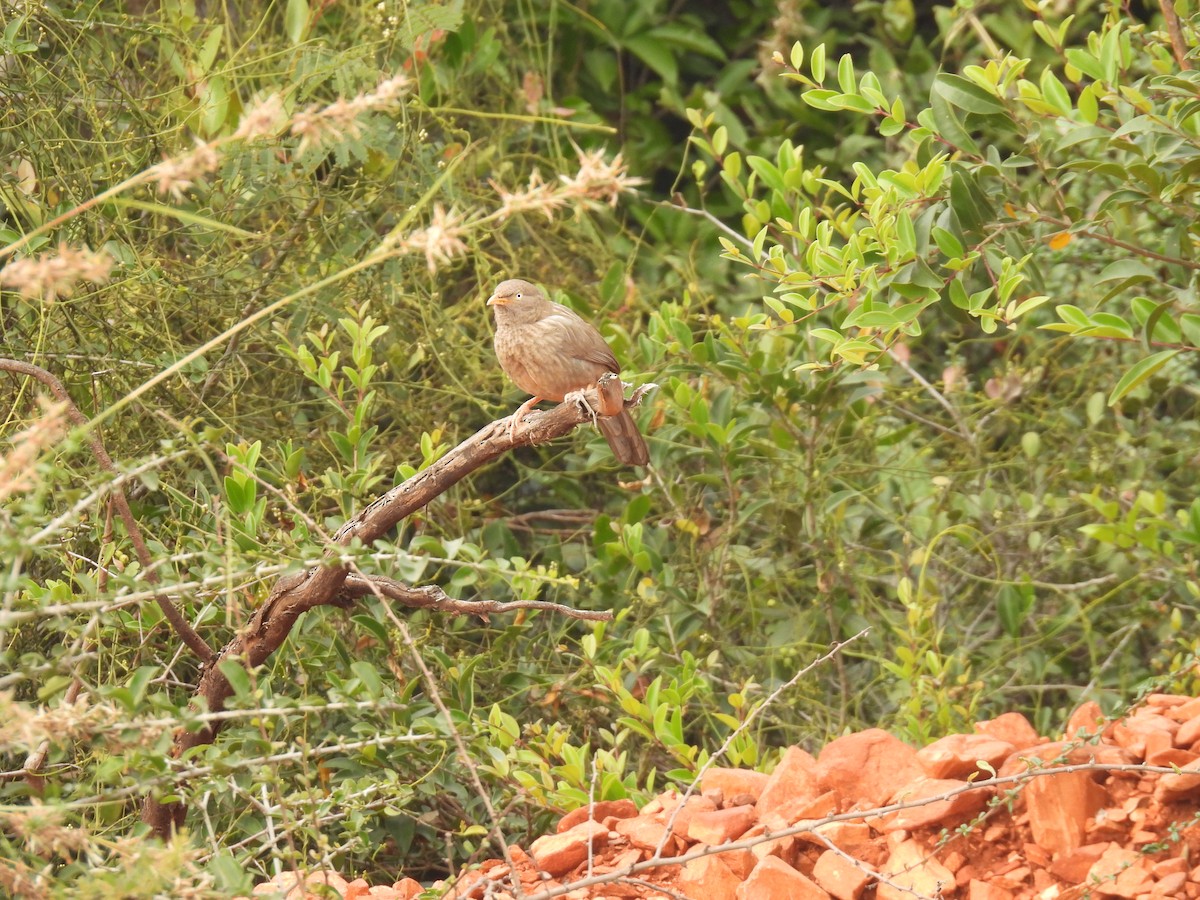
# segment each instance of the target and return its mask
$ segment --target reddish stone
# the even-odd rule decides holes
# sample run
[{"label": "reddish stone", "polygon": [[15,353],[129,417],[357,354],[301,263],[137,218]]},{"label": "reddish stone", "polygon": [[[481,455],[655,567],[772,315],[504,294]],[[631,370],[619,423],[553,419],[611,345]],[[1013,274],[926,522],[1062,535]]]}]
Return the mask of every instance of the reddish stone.
[{"label": "reddish stone", "polygon": [[836,790],[847,803],[883,806],[899,785],[907,784],[924,773],[912,748],[887,732],[879,729],[869,729],[838,738],[826,745],[818,756],[817,769],[821,783],[827,790]]},{"label": "reddish stone", "polygon": [[1113,844],[1096,862],[1088,872],[1087,881],[1101,895],[1112,896],[1134,900],[1138,895],[1148,892],[1152,885],[1152,879],[1143,866],[1145,857],[1137,852]]},{"label": "reddish stone", "polygon": [[1181,723],[1186,722],[1195,717],[1200,717],[1200,698],[1194,698],[1185,703],[1163,711],[1165,715]]},{"label": "reddish stone", "polygon": [[1168,875],[1154,883],[1150,896],[1151,900],[1173,900],[1181,896],[1187,880],[1186,874],[1181,872]]},{"label": "reddish stone", "polygon": [[980,881],[976,879],[971,879],[968,885],[968,891],[967,900],[1013,900],[1014,894],[1005,888]]},{"label": "reddish stone", "polygon": [[755,807],[747,805],[718,810],[699,812],[692,816],[687,827],[687,837],[694,842],[707,844],[713,846],[727,843],[741,836],[753,825],[756,819]]},{"label": "reddish stone", "polygon": [[1088,872],[1098,859],[1111,847],[1115,845],[1110,842],[1100,842],[1081,846],[1070,852],[1060,856],[1048,867],[1052,875],[1071,885],[1080,885],[1085,883]]},{"label": "reddish stone", "polygon": [[893,850],[882,870],[888,883],[880,882],[876,892],[876,900],[912,900],[914,894],[929,897],[944,896],[949,892],[953,892],[956,882],[953,873],[933,857],[927,848],[915,840],[908,839],[898,844]]},{"label": "reddish stone", "polygon": [[1150,707],[1157,708],[1161,710],[1178,706],[1186,703],[1192,700],[1190,696],[1162,693],[1151,693],[1145,697],[1145,706]]},{"label": "reddish stone", "polygon": [[[768,856],[775,856],[790,864],[795,862],[796,854],[797,836],[788,836],[758,841],[750,848],[753,855],[760,860]],[[770,829],[759,823],[745,833],[741,839],[745,840],[754,837],[758,837],[768,833]]]},{"label": "reddish stone", "polygon": [[737,900],[830,900],[829,894],[799,872],[786,863],[774,856],[767,856],[761,859],[749,876],[737,889]]},{"label": "reddish stone", "polygon": [[1067,722],[1064,738],[1069,741],[1082,737],[1092,736],[1101,732],[1108,723],[1101,707],[1094,701],[1085,701],[1073,711]]},{"label": "reddish stone", "polygon": [[748,796],[752,798],[750,802],[757,802],[771,778],[767,774],[753,770],[717,767],[713,767],[705,771],[701,778],[700,784],[702,791],[719,790],[727,803],[735,797]]},{"label": "reddish stone", "polygon": [[862,866],[856,864],[834,850],[826,850],[816,861],[812,877],[816,884],[837,900],[858,900],[867,885],[872,879]]},{"label": "reddish stone", "polygon": [[1156,798],[1170,802],[1178,801],[1186,797],[1200,792],[1200,761],[1194,761],[1182,767],[1179,774],[1172,773],[1160,776],[1155,792]]},{"label": "reddish stone", "polygon": [[1096,783],[1089,772],[1070,772],[1036,777],[1026,787],[1023,794],[1026,803],[1031,831],[1035,842],[1048,852],[1055,856],[1071,852],[1083,843],[1087,822],[1104,804],[1107,797],[1107,792]]},{"label": "reddish stone", "polygon": [[628,818],[638,815],[638,810],[633,801],[626,799],[612,801],[601,801],[591,805],[580,807],[564,815],[559,821],[557,828],[557,833],[562,833],[590,819],[601,823],[610,816],[621,819]]},{"label": "reddish stone", "polygon": [[796,798],[761,814],[760,819],[769,829],[776,830],[788,827],[803,820],[821,820],[840,812],[840,795],[835,791],[827,791],[815,798]]},{"label": "reddish stone", "polygon": [[[882,830],[886,832],[915,829],[940,824],[951,826],[983,809],[992,793],[990,789],[981,788],[973,790],[967,790],[944,799],[934,800],[881,817]],[[921,778],[908,785],[890,799],[890,803],[914,803],[948,793],[954,790],[968,787],[968,782],[946,779],[940,780]]]},{"label": "reddish stone", "polygon": [[711,811],[716,809],[716,805],[709,799],[698,795],[694,795],[688,798],[686,804],[681,805],[678,797],[666,803],[665,807],[658,817],[661,821],[671,825],[674,834],[686,840],[688,824],[693,816],[698,813]]},{"label": "reddish stone", "polygon": [[613,830],[617,833],[627,838],[632,846],[653,852],[661,846],[668,851],[673,847],[674,837],[670,836],[664,824],[651,817],[643,815],[628,819],[623,819],[615,823]]},{"label": "reddish stone", "polygon": [[987,720],[976,723],[975,731],[1010,743],[1019,750],[1039,744],[1042,740],[1026,717],[1019,713],[1009,711],[991,720]]},{"label": "reddish stone", "polygon": [[1191,748],[1198,742],[1200,742],[1200,714],[1187,720],[1181,724],[1175,736],[1176,745],[1182,748]]},{"label": "reddish stone", "polygon": [[1184,749],[1171,748],[1147,757],[1146,761],[1149,765],[1165,767],[1175,766],[1181,768],[1190,764],[1200,758],[1200,754]]},{"label": "reddish stone", "polygon": [[597,822],[586,821],[566,832],[546,835],[535,840],[530,848],[530,854],[540,868],[553,876],[560,876],[569,872],[587,859],[590,846],[593,850],[607,844],[609,831]]},{"label": "reddish stone", "polygon": [[1178,723],[1164,716],[1148,713],[1140,713],[1114,724],[1111,732],[1114,743],[1128,751],[1137,762],[1145,758],[1148,735],[1158,732],[1166,733],[1172,741],[1169,745],[1173,745],[1174,736],[1178,729]]},{"label": "reddish stone", "polygon": [[[358,878],[348,883],[343,893],[343,900],[358,900],[369,895],[370,890],[370,886],[363,878]],[[390,892],[392,888],[386,889]]]},{"label": "reddish stone", "polygon": [[742,881],[718,856],[704,856],[691,860],[685,864],[679,874],[676,886],[685,896],[709,898],[713,900],[737,900],[737,892]]},{"label": "reddish stone", "polygon": [[398,893],[398,900],[413,900],[417,897],[424,891],[424,887],[419,882],[414,879],[406,877],[394,883],[391,887]]},{"label": "reddish stone", "polygon": [[822,793],[817,773],[817,763],[810,754],[798,747],[793,746],[786,749],[781,759],[763,786],[756,804],[760,816],[770,811],[792,806],[815,798]]},{"label": "reddish stone", "polygon": [[977,771],[983,773],[977,763],[983,761],[996,769],[1017,749],[1011,743],[982,734],[950,734],[917,751],[916,756],[928,776],[935,779],[952,778],[966,778]]}]

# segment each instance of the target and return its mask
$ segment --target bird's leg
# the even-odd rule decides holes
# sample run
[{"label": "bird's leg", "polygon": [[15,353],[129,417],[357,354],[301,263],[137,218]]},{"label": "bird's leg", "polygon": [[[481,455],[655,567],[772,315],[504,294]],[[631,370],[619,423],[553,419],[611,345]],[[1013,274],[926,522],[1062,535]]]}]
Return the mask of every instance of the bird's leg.
[{"label": "bird's leg", "polygon": [[579,403],[590,415],[595,427],[597,423],[597,411],[592,407],[587,398],[584,389],[570,392],[564,396],[564,400],[570,400]]},{"label": "bird's leg", "polygon": [[531,408],[543,399],[538,396],[533,396],[523,403],[510,418],[509,425],[509,434],[510,442],[515,442],[515,429],[522,421]]}]

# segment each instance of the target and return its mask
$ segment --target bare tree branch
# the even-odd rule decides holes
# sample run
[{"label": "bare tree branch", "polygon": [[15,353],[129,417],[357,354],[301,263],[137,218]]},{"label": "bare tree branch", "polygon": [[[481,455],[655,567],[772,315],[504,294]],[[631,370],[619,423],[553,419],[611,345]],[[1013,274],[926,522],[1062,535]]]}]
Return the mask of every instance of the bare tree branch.
[{"label": "bare tree branch", "polygon": [[[567,434],[579,425],[593,420],[596,409],[611,409],[612,390],[621,388],[616,375],[608,375],[582,393],[583,403],[573,397],[549,411],[529,413],[511,434],[507,418],[490,423],[424,470],[382,495],[339,528],[326,552],[328,563],[280,578],[242,631],[223,647],[212,664],[205,667],[194,696],[204,702],[209,712],[221,712],[234,689],[215,663],[231,658],[250,668],[260,665],[281,646],[301,614],[319,606],[348,607],[365,594],[378,592],[407,606],[476,614],[519,608],[518,604],[471,603],[449,599],[436,587],[411,588],[383,578],[350,577],[350,563],[335,560],[343,549],[356,542],[369,546],[409,515],[422,508],[466,476],[514,448],[545,442]],[[152,796],[144,802],[142,818],[160,838],[181,827],[187,810],[182,801],[163,802]],[[213,742],[223,722],[216,720],[198,731],[177,730],[172,753],[177,759],[192,749]],[[652,385],[642,385],[624,405],[636,406]],[[581,614],[574,610],[568,614],[582,618],[611,618],[611,614]]]}]

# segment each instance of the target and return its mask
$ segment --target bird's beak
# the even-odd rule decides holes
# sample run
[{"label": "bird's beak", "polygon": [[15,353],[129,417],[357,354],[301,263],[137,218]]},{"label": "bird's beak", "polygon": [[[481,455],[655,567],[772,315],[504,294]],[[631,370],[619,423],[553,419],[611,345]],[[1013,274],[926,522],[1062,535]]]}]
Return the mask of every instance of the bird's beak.
[{"label": "bird's beak", "polygon": [[487,306],[493,306],[505,302],[494,294],[490,296],[486,303]]}]

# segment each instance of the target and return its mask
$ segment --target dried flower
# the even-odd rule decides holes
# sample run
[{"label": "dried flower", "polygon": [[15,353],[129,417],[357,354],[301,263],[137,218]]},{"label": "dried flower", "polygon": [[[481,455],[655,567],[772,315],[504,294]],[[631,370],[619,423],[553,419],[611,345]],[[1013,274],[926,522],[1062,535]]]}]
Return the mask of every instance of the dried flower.
[{"label": "dried flower", "polygon": [[18,493],[32,489],[36,483],[34,462],[47,448],[57,443],[66,430],[65,414],[66,404],[61,402],[52,402],[43,397],[38,399],[42,414],[30,426],[12,437],[11,448],[7,454],[0,457],[0,502]]},{"label": "dried flower", "polygon": [[72,248],[64,243],[59,246],[57,254],[44,254],[40,256],[23,258],[10,263],[0,271],[0,283],[13,288],[26,297],[40,297],[48,301],[71,296],[77,287],[77,283],[83,281],[99,284],[106,281],[113,265],[113,258],[103,251],[93,251],[86,247]]},{"label": "dried flower", "polygon": [[258,102],[243,114],[233,137],[249,141],[261,137],[269,137],[277,133],[282,125],[285,116],[282,98],[277,94],[272,94]]},{"label": "dried flower", "polygon": [[155,182],[160,193],[169,193],[177,200],[182,200],[185,191],[203,176],[216,170],[220,163],[220,154],[214,144],[197,140],[196,147],[189,153],[173,158],[168,158],[147,170],[148,177]]},{"label": "dried flower", "polygon": [[348,100],[342,98],[320,109],[314,105],[294,115],[291,128],[292,135],[301,138],[297,152],[302,154],[311,146],[322,143],[328,138],[358,137],[362,129],[357,120],[359,115],[367,111],[395,106],[403,95],[410,89],[411,81],[406,75],[400,74],[381,81],[373,91],[360,94]]},{"label": "dried flower", "polygon": [[610,161],[606,160],[602,149],[589,152],[576,149],[581,164],[578,173],[573,177],[563,175],[559,178],[567,185],[573,195],[585,199],[606,201],[610,206],[615,206],[619,195],[624,192],[635,192],[638,185],[645,183],[645,179],[629,176],[620,152]]},{"label": "dried flower", "polygon": [[466,254],[467,247],[460,237],[463,232],[464,219],[452,210],[448,212],[439,204],[435,206],[431,222],[426,228],[415,231],[398,241],[395,246],[404,253],[420,252],[425,255],[429,272],[434,274],[440,264],[450,262],[454,256]]}]

